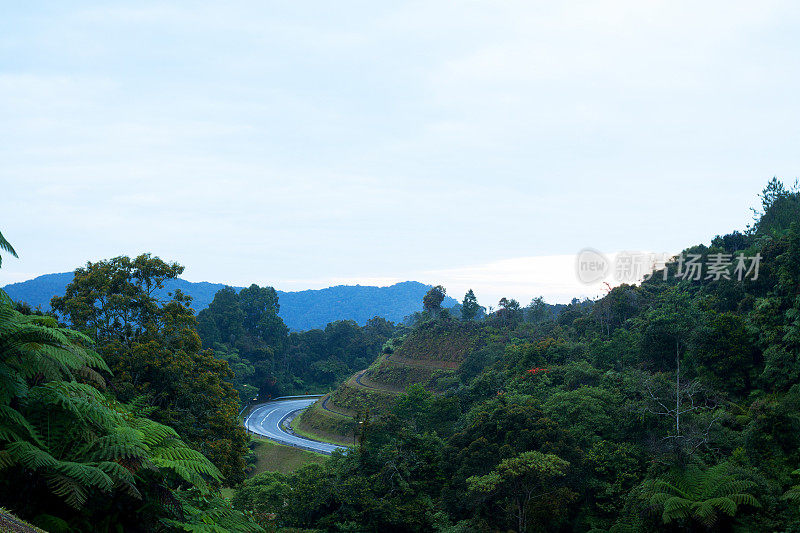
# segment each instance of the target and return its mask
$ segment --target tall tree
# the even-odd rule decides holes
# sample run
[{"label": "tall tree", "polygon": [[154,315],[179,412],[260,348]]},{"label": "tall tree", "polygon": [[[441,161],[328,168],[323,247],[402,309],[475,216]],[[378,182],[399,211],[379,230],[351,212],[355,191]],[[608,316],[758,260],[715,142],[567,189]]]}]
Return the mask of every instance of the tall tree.
[{"label": "tall tree", "polygon": [[239,297],[234,288],[227,286],[218,290],[209,306],[198,314],[198,329],[205,347],[211,347],[217,342],[235,345],[240,342],[244,334],[243,324],[245,317],[239,301]]},{"label": "tall tree", "polygon": [[756,220],[750,232],[760,237],[783,231],[789,228],[791,224],[797,220],[797,215],[800,210],[800,188],[797,181],[791,189],[787,189],[781,181],[774,176],[763,190],[760,196],[762,204],[761,211],[754,211]]},{"label": "tall tree", "polygon": [[526,320],[535,323],[540,323],[553,318],[553,314],[548,307],[542,296],[540,296],[533,299],[529,305],[525,308],[524,312]]},{"label": "tall tree", "polygon": [[499,300],[499,307],[495,314],[497,319],[508,324],[516,324],[522,319],[523,313],[520,305],[518,301],[514,299],[509,299],[504,297]]},{"label": "tall tree", "polygon": [[243,289],[239,295],[240,307],[244,315],[243,327],[247,332],[260,339],[276,351],[281,350],[289,330],[278,315],[280,308],[277,293],[273,287],[260,287],[253,283],[249,288]]},{"label": "tall tree", "polygon": [[446,291],[444,287],[440,285],[437,285],[429,290],[423,297],[423,310],[437,315],[441,310],[441,305],[446,295]]},{"label": "tall tree", "polygon": [[466,293],[462,302],[461,312],[463,320],[473,320],[478,315],[480,308],[475,295],[472,289],[469,289],[467,293]]},{"label": "tall tree", "polygon": [[504,460],[487,475],[470,477],[467,481],[470,491],[491,494],[509,501],[511,510],[517,521],[517,532],[524,533],[528,528],[528,517],[530,504],[534,499],[545,496],[556,488],[557,479],[565,475],[569,463],[553,454],[546,454],[536,451],[528,451]]}]

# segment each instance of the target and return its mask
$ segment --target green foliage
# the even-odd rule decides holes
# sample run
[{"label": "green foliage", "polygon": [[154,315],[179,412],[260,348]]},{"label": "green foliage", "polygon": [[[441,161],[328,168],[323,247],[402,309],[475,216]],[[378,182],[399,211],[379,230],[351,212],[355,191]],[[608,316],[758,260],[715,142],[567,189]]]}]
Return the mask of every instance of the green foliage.
[{"label": "green foliage", "polygon": [[461,311],[461,316],[463,320],[472,320],[476,318],[481,309],[477,301],[477,299],[472,289],[469,289],[467,293],[466,293],[462,302]]},{"label": "green foliage", "polygon": [[550,394],[542,407],[544,412],[563,427],[568,427],[582,445],[587,448],[599,440],[605,439],[616,440],[621,436],[624,426],[620,424],[618,413],[619,406],[622,402],[622,395],[602,387],[583,386],[574,390],[560,391]]},{"label": "green foliage", "polygon": [[400,358],[420,360],[460,363],[472,348],[477,346],[480,341],[478,324],[450,321],[444,322],[438,321],[424,323],[407,334],[401,346],[395,349],[394,355]]},{"label": "green foliage", "polygon": [[[34,517],[51,527],[68,528],[72,531],[98,531],[127,524],[154,527],[161,520],[181,525],[198,519],[191,513],[173,513],[165,502],[179,497],[179,487],[193,487],[197,494],[209,495],[209,483],[216,484],[222,480],[222,474],[207,458],[184,443],[172,428],[134,414],[134,406],[125,405],[100,390],[105,383],[101,374],[110,371],[103,359],[90,348],[92,342],[84,335],[58,326],[52,318],[20,313],[13,309],[7,296],[0,290],[0,459],[0,500],[25,516]],[[93,521],[95,514],[103,515],[103,522]],[[136,511],[141,508],[149,508],[144,514]]]},{"label": "green foliage", "polygon": [[145,254],[132,259],[125,256],[93,263],[78,269],[64,296],[52,299],[53,309],[69,318],[73,326],[89,335],[113,372],[112,385],[119,399],[126,402],[142,397],[153,409],[151,417],[174,428],[182,438],[213,461],[223,474],[227,483],[234,483],[244,478],[244,457],[246,453],[246,435],[238,420],[239,396],[229,381],[233,376],[227,363],[213,357],[211,352],[202,350],[193,312],[188,306],[190,299],[177,290],[168,301],[161,301],[155,295],[167,279],[175,279],[183,270],[182,266]]},{"label": "green foliage", "polygon": [[329,323],[324,329],[289,333],[278,314],[280,308],[276,291],[272,288],[252,285],[238,293],[233,288],[227,287],[219,291],[210,305],[198,315],[198,330],[204,346],[214,348],[218,357],[236,365],[234,384],[244,404],[254,397],[256,392],[263,398],[285,395],[327,391],[354,371],[368,365],[394,333],[394,324],[376,316],[362,327],[353,321],[338,321]]},{"label": "green foliage", "polygon": [[800,210],[800,189],[797,182],[791,189],[787,189],[780,180],[774,176],[763,190],[761,195],[762,209],[755,212],[755,222],[751,232],[758,237],[778,234],[783,231],[787,230],[792,223],[797,221],[797,214]]},{"label": "green foliage", "polygon": [[500,299],[497,311],[490,317],[493,321],[508,325],[516,325],[524,318],[524,314],[518,301],[504,297]]},{"label": "green foliage", "polygon": [[232,502],[236,508],[253,512],[258,521],[264,525],[274,525],[277,514],[282,512],[288,499],[291,495],[292,487],[289,483],[286,475],[274,472],[264,472],[247,480],[237,489]]},{"label": "green foliage", "polygon": [[[186,531],[192,533],[227,533],[231,532],[244,533],[255,533],[269,530],[262,527],[252,517],[252,513],[244,513],[234,508],[230,501],[218,495],[204,495],[195,490],[175,492],[184,518],[179,520],[166,518],[162,520],[162,524],[178,531]],[[269,524],[265,524],[270,529]]]},{"label": "green foliage", "polygon": [[[471,298],[465,297],[460,321],[441,311],[443,292],[431,295],[413,327],[399,328],[378,319],[362,328],[351,322],[336,322],[321,330],[286,333],[276,320],[278,300],[270,289],[225,290],[200,321],[204,344],[215,347],[218,367],[193,356],[200,351],[183,311],[185,299],[136,308],[125,283],[108,282],[124,289],[87,310],[77,298],[73,311],[86,318],[84,329],[101,350],[115,346],[109,367],[126,360],[129,373],[112,379],[123,401],[145,401],[142,414],[96,391],[107,374],[85,338],[58,330],[52,319],[21,308],[15,316],[35,341],[13,346],[33,359],[17,377],[1,368],[0,440],[13,446],[3,448],[0,463],[9,462],[8,472],[33,471],[42,481],[30,488],[11,477],[4,487],[25,486],[20,502],[45,493],[49,503],[85,498],[86,517],[107,511],[98,495],[133,487],[152,505],[148,523],[182,522],[184,528],[236,527],[250,512],[265,529],[292,527],[331,531],[795,531],[800,520],[800,489],[792,473],[800,462],[800,210],[798,192],[772,180],[762,195],[762,211],[753,229],[728,234],[684,251],[705,257],[717,253],[762,254],[758,280],[682,280],[676,276],[677,261],[637,286],[619,285],[598,301],[574,299],[569,305],[549,306],[538,298],[525,308],[508,298],[485,320],[470,316]],[[168,385],[189,367],[213,385],[213,373],[233,379],[242,400],[257,386],[263,395],[345,383],[327,398],[328,412],[319,402],[296,419],[297,427],[318,437],[346,436],[353,449],[287,474],[263,474],[241,484],[233,500],[241,515],[226,517],[230,510],[208,494],[220,477],[199,455],[219,440],[213,432],[187,445],[142,449],[135,439],[176,439],[161,423],[143,428],[133,421],[157,404],[155,390],[176,396],[186,412],[209,412],[214,401],[201,398],[203,387],[179,390]],[[79,346],[88,357],[80,366],[61,350],[63,338]],[[102,312],[117,305],[131,328],[105,321]],[[105,402],[126,419],[103,431]],[[127,468],[146,456],[156,470]],[[55,412],[73,423],[60,425],[44,415]],[[186,422],[193,428],[205,428],[200,416]],[[148,382],[146,392],[123,385]],[[55,470],[58,460],[81,464]],[[169,495],[155,503],[159,486]],[[67,477],[48,482],[45,473]],[[56,506],[53,517],[69,516]],[[69,385],[51,385],[56,377]],[[67,441],[86,446],[58,446]]]},{"label": "green foliage", "polygon": [[741,506],[761,507],[758,500],[747,492],[754,487],[754,483],[739,477],[731,471],[729,465],[723,463],[718,465],[704,469],[697,465],[690,465],[685,470],[674,472],[671,476],[648,481],[642,487],[643,496],[649,499],[650,504],[661,510],[662,521],[666,524],[676,521],[683,522],[695,522],[709,529],[719,528],[726,519],[735,517]]},{"label": "green foliage", "polygon": [[428,291],[423,298],[423,310],[435,314],[441,311],[441,305],[446,296],[446,290],[441,285],[437,285]]},{"label": "green foliage", "polygon": [[531,501],[559,492],[555,487],[556,480],[564,476],[570,463],[553,454],[543,454],[537,451],[527,451],[502,461],[486,475],[469,477],[466,481],[470,491],[494,495],[512,501],[511,507],[516,518],[518,531],[523,532],[527,530],[529,509]]},{"label": "green foliage", "polygon": [[544,301],[543,297],[540,296],[533,299],[529,305],[524,310],[525,320],[536,324],[540,324],[554,318],[554,314],[550,307]]},{"label": "green foliage", "polygon": [[[0,250],[4,251],[10,254],[14,257],[18,257],[17,253],[9,242],[3,237],[2,233],[0,233]],[[0,254],[0,266],[2,266],[2,257]]]}]

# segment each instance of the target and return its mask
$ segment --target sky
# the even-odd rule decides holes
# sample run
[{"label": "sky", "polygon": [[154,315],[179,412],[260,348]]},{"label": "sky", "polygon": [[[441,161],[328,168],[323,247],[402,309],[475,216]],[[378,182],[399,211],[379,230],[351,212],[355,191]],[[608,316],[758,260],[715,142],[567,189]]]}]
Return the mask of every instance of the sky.
[{"label": "sky", "polygon": [[800,38],[800,5],[795,2],[607,2],[425,2],[80,2],[6,2],[0,20],[0,231],[15,246],[20,259],[3,257],[0,285],[76,268],[87,261],[148,252],[187,266],[183,278],[241,285],[256,283],[291,291],[340,284],[384,285],[411,279],[444,286],[457,299],[471,286],[483,305],[494,305],[502,295],[526,302],[540,294],[553,303],[596,294],[596,287],[582,285],[575,274],[575,255],[586,246],[608,253],[637,250],[669,254],[747,225],[766,181],[776,175],[789,184],[800,174]]}]

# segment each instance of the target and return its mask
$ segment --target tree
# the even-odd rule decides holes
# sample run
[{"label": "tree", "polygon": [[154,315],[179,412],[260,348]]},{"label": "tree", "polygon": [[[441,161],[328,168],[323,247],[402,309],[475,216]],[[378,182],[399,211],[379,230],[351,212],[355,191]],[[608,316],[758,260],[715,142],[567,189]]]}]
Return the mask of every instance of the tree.
[{"label": "tree", "polygon": [[518,532],[523,533],[527,530],[528,522],[528,512],[531,501],[544,495],[554,487],[557,479],[564,476],[570,463],[553,454],[546,454],[536,451],[528,451],[504,460],[487,475],[469,477],[467,483],[470,491],[491,494],[510,500],[512,510],[517,522]]},{"label": "tree", "polygon": [[437,285],[429,290],[423,297],[423,309],[435,315],[441,311],[441,305],[446,296],[446,291],[443,286]]},{"label": "tree", "polygon": [[[162,302],[155,295],[156,289],[163,289],[164,280],[177,278],[185,268],[175,263],[167,263],[149,254],[143,254],[133,259],[123,256],[95,263],[88,262],[85,268],[76,268],[73,281],[67,286],[64,297],[54,297],[51,302],[52,309],[67,317],[74,326],[89,335],[103,347],[115,342],[129,346],[144,336],[151,337],[158,334],[163,325],[163,318],[168,303],[185,306],[192,300],[178,291],[173,294],[170,302]],[[190,322],[194,322],[193,312],[184,313],[191,317]]]},{"label": "tree", "polygon": [[709,384],[719,389],[741,395],[751,390],[756,366],[762,362],[761,354],[755,345],[753,337],[744,318],[732,312],[718,313],[706,313],[705,320],[696,326],[693,338],[693,351],[691,361],[696,367],[696,372]]},{"label": "tree", "polygon": [[226,287],[218,291],[208,308],[201,311],[198,316],[198,331],[206,348],[221,344],[240,352],[241,356],[253,365],[255,372],[250,384],[257,387],[264,395],[276,380],[277,360],[287,349],[288,329],[278,314],[280,308],[277,293],[273,287],[263,287],[253,284],[237,293],[232,287]]},{"label": "tree", "polygon": [[280,351],[288,333],[288,329],[278,315],[280,308],[277,293],[273,287],[260,287],[253,283],[249,288],[243,289],[239,294],[239,304],[244,316],[243,325],[245,332],[260,339],[276,351]]},{"label": "tree", "polygon": [[[553,454],[576,466],[581,460],[581,453],[571,433],[540,410],[537,402],[530,397],[519,396],[512,400],[496,394],[494,388],[491,392],[492,398],[469,409],[469,422],[448,439],[447,454],[444,460],[450,480],[443,493],[443,499],[453,516],[469,517],[479,513],[495,524],[494,510],[475,499],[482,493],[469,492],[468,478],[488,474],[493,465],[497,465],[504,459],[532,450],[547,454]],[[566,510],[563,505],[572,495],[564,489],[545,501],[540,501],[528,512],[551,512],[557,514]],[[489,380],[489,375],[485,372],[481,378]],[[471,494],[474,498],[465,498],[465,494]]]},{"label": "tree", "polygon": [[212,347],[216,341],[235,346],[239,344],[244,334],[243,324],[245,320],[245,314],[241,308],[238,295],[232,287],[227,286],[216,292],[210,305],[198,314],[198,331],[205,347]]},{"label": "tree", "polygon": [[275,525],[277,515],[283,511],[291,495],[292,489],[288,482],[288,477],[282,473],[266,471],[246,480],[236,491],[232,501],[233,505],[240,510],[254,512],[256,520],[263,525]]},{"label": "tree", "polygon": [[516,324],[521,320],[523,314],[518,300],[502,297],[499,302],[499,307],[495,314],[497,319],[507,324],[512,325]]},{"label": "tree", "polygon": [[707,529],[713,529],[719,526],[724,517],[734,517],[741,505],[760,507],[758,500],[747,492],[756,485],[752,482],[741,479],[737,474],[733,473],[727,464],[722,463],[704,470],[697,465],[689,465],[686,469],[675,471],[668,477],[644,482],[642,495],[649,500],[650,504],[662,510],[662,521],[666,524],[676,521],[696,523]]},{"label": "tree", "polygon": [[761,211],[754,211],[755,222],[750,232],[758,237],[781,232],[789,228],[792,222],[797,221],[797,215],[800,210],[800,188],[797,181],[791,189],[787,189],[780,180],[774,176],[763,190],[760,196],[762,204]]},{"label": "tree", "polygon": [[469,289],[465,295],[462,304],[461,311],[462,319],[467,320],[473,320],[477,316],[480,311],[480,307],[472,289]]},{"label": "tree", "polygon": [[553,314],[544,300],[542,296],[540,296],[533,299],[529,305],[524,309],[525,319],[528,321],[537,324],[553,318]]},{"label": "tree", "polygon": [[549,394],[543,405],[543,409],[554,420],[563,427],[567,427],[587,449],[593,443],[602,439],[618,440],[622,430],[623,422],[617,410],[619,405],[623,403],[621,395],[615,391],[610,391],[600,387],[582,386],[574,390],[558,391]]},{"label": "tree", "polygon": [[719,401],[716,395],[697,380],[681,379],[679,372],[673,384],[665,375],[647,376],[642,381],[645,400],[645,412],[664,418],[669,424],[669,428],[660,442],[667,444],[666,450],[674,455],[673,460],[677,460],[679,464],[684,464],[698,448],[708,443],[711,431],[724,414],[719,408]]}]

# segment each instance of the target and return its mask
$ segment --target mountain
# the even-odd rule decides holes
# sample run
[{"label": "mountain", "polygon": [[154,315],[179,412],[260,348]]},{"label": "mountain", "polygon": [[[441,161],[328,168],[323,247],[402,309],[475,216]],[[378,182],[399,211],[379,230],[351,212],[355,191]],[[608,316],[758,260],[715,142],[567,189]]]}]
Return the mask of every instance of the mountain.
[{"label": "mountain", "polygon": [[[412,280],[386,287],[341,285],[323,289],[292,292],[278,291],[281,317],[291,330],[303,330],[321,328],[332,321],[350,319],[362,325],[375,316],[380,316],[395,322],[400,322],[408,315],[421,310],[423,295],[432,287]],[[13,300],[27,303],[33,307],[48,311],[51,297],[64,295],[67,285],[73,280],[73,272],[43,275],[28,281],[6,285],[3,289]],[[156,296],[164,298],[176,288],[193,297],[192,306],[197,313],[209,305],[217,291],[226,285],[218,283],[192,282],[180,279],[166,281],[164,289],[158,292]],[[455,305],[457,301],[448,297],[442,304],[447,307]],[[233,287],[238,291],[242,287]]]}]

